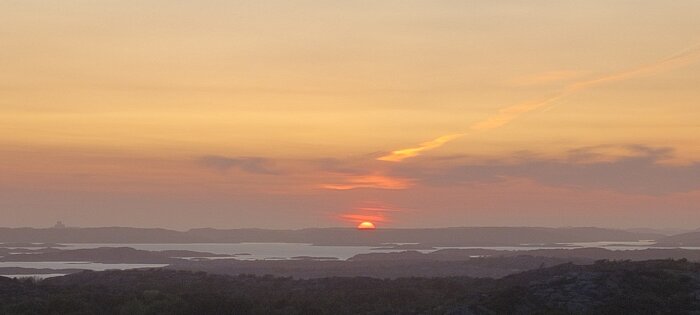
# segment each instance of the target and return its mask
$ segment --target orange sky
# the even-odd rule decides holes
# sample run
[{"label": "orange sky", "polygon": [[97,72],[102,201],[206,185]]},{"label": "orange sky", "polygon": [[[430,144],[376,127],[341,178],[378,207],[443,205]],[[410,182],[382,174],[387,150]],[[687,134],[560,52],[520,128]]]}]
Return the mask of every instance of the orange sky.
[{"label": "orange sky", "polygon": [[527,225],[672,226],[691,227],[700,217],[700,89],[700,3],[694,0],[613,2],[599,0],[555,3],[548,1],[190,1],[5,1],[0,3],[0,206],[6,226],[45,226],[59,219],[74,225],[262,227],[356,226],[351,218],[380,217],[384,226]]}]

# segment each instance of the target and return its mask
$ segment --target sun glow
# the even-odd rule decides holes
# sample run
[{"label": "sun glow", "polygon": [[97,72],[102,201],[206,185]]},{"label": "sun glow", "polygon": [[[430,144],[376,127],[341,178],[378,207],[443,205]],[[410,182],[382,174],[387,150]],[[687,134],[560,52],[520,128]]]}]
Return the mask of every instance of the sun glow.
[{"label": "sun glow", "polygon": [[358,231],[359,230],[372,230],[376,229],[376,227],[373,223],[368,221],[365,221],[361,223],[357,226]]}]

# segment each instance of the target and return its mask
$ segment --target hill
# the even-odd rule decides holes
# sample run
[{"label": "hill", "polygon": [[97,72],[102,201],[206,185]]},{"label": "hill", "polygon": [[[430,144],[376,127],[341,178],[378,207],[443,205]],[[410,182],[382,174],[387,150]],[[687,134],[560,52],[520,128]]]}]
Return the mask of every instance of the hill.
[{"label": "hill", "polygon": [[693,232],[683,233],[681,234],[660,238],[655,246],[672,247],[696,247],[700,246],[700,231],[695,231]]},{"label": "hill", "polygon": [[271,243],[305,243],[317,245],[356,245],[375,246],[400,243],[415,243],[427,246],[518,246],[522,244],[545,244],[581,242],[655,240],[665,236],[651,233],[640,233],[618,230],[589,227],[565,228],[521,227],[469,227],[414,229],[382,229],[360,232],[350,228],[320,228],[292,230],[240,229],[193,229],[185,232],[162,229],[154,229],[119,227],[97,227],[95,228],[53,228],[45,229],[23,228],[0,228],[0,242],[49,243],[116,243],[120,244],[139,243],[232,243],[252,242]]}]

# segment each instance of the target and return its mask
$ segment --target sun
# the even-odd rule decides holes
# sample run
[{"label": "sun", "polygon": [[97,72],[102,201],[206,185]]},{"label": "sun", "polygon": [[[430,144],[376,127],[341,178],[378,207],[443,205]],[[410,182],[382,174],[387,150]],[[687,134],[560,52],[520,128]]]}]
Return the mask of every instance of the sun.
[{"label": "sun", "polygon": [[365,221],[361,223],[357,226],[358,231],[359,230],[372,230],[376,229],[375,225],[371,222],[367,221]]}]

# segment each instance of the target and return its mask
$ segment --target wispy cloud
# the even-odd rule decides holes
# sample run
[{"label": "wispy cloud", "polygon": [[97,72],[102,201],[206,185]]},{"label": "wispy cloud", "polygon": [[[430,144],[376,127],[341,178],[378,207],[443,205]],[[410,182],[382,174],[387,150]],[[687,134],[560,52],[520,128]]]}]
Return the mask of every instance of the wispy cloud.
[{"label": "wispy cloud", "polygon": [[346,175],[342,177],[338,183],[323,184],[320,187],[324,189],[339,190],[348,190],[362,188],[367,188],[390,189],[396,190],[401,189],[406,189],[412,186],[413,182],[411,179],[395,177],[378,174],[374,174],[370,175]]},{"label": "wispy cloud", "polygon": [[378,223],[388,222],[387,218],[383,215],[379,214],[374,215],[370,214],[343,214],[339,216],[344,220],[346,221],[355,223],[359,223],[367,221],[375,223],[380,222]]},{"label": "wispy cloud", "polygon": [[371,189],[382,189],[395,190],[406,189],[414,185],[412,179],[388,175],[386,165],[372,160],[342,159],[317,158],[311,159],[279,159],[259,157],[229,157],[213,155],[197,158],[196,163],[203,167],[220,171],[236,170],[254,175],[277,175],[278,177],[275,181],[285,180],[289,183],[296,183],[295,187],[309,189],[348,190],[364,188]]},{"label": "wispy cloud", "polygon": [[389,214],[401,211],[400,210],[385,203],[380,203],[375,202],[371,203],[367,203],[354,207],[351,212],[345,213],[340,215],[340,218],[345,221],[357,223],[368,221],[375,223],[382,223],[390,221]]},{"label": "wispy cloud", "polygon": [[655,163],[660,163],[673,158],[674,149],[667,147],[650,147],[642,145],[599,145],[597,146],[590,146],[569,150],[566,160],[571,163],[585,164],[602,163],[611,163],[625,159],[643,157]]},{"label": "wispy cloud", "polygon": [[490,130],[502,127],[517,119],[523,115],[551,105],[557,101],[596,86],[655,74],[686,66],[696,62],[700,59],[700,44],[691,47],[659,61],[632,69],[590,79],[582,80],[566,85],[558,92],[550,96],[535,100],[521,103],[500,109],[496,114],[469,126],[469,132],[462,132],[438,137],[433,140],[425,142],[415,147],[393,151],[389,154],[379,157],[377,160],[395,162],[399,162],[419,155],[427,151],[436,149],[451,141],[473,132]]},{"label": "wispy cloud", "polygon": [[233,169],[235,169],[251,173],[260,174],[276,174],[280,172],[272,168],[272,162],[266,158],[256,157],[229,157],[210,155],[212,156],[205,156],[198,159],[198,163],[206,167],[222,171]]},{"label": "wispy cloud", "polygon": [[[700,190],[700,163],[681,165],[669,165],[662,162],[673,157],[673,150],[665,147],[649,147],[641,145],[633,145],[613,146],[609,145],[580,148],[571,150],[563,158],[546,158],[533,155],[524,155],[520,161],[503,161],[493,160],[481,162],[467,161],[461,162],[453,161],[448,165],[441,164],[437,166],[417,168],[410,165],[401,166],[399,163],[394,170],[395,175],[415,178],[417,184],[435,186],[451,186],[469,183],[484,183],[505,181],[511,179],[528,179],[541,184],[554,187],[567,187],[577,189],[611,191],[634,194],[653,195],[688,192]],[[426,159],[423,163],[430,163]]]}]

